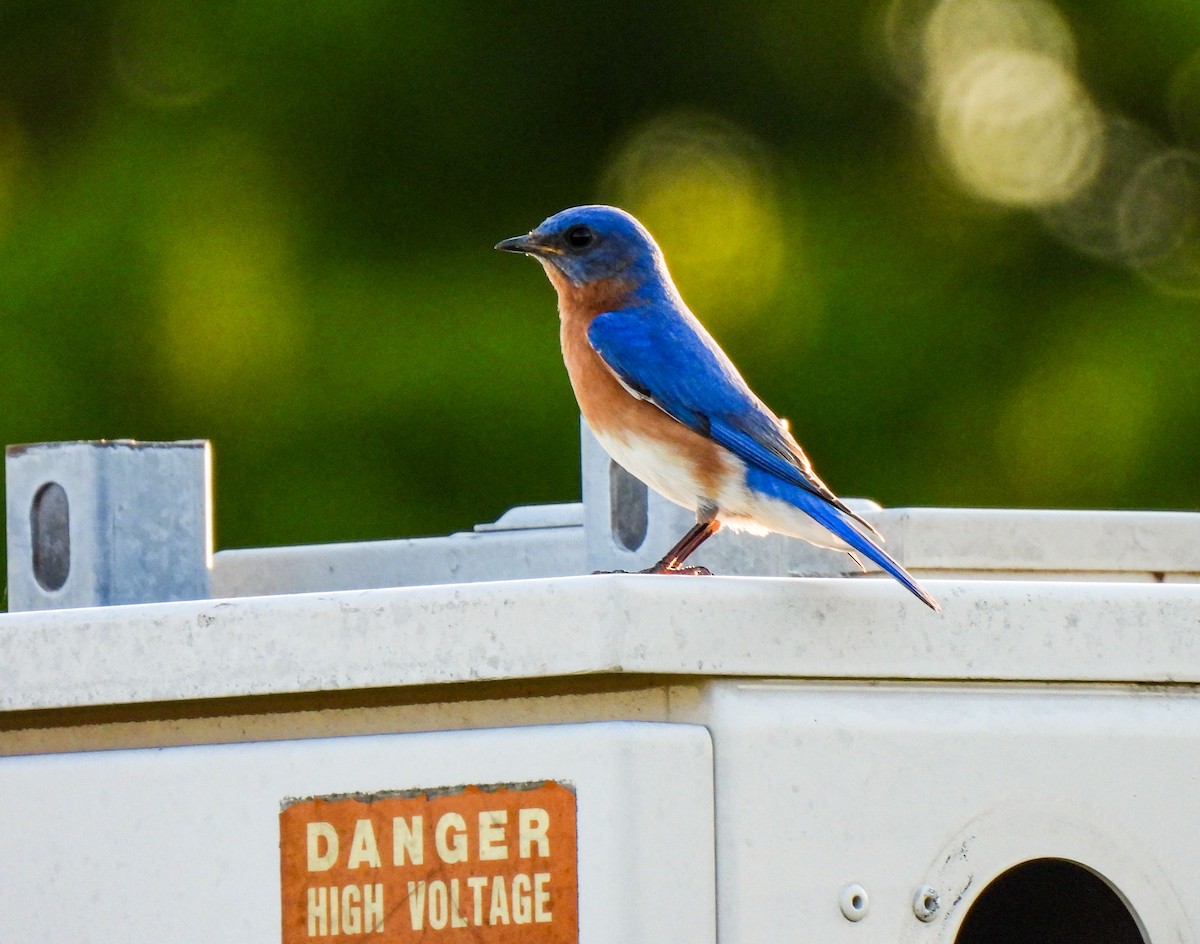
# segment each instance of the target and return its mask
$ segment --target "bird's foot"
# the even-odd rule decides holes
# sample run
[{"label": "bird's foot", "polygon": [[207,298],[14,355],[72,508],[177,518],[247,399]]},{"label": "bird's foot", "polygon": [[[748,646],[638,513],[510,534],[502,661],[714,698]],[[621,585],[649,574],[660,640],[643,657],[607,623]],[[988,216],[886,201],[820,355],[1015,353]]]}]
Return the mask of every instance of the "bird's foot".
[{"label": "bird's foot", "polygon": [[711,576],[712,572],[708,568],[697,565],[672,565],[661,561],[651,567],[638,572],[644,574],[678,575],[697,576]]},{"label": "bird's foot", "polygon": [[[640,574],[702,576],[711,576],[712,572],[708,568],[701,566],[684,566],[680,565],[672,566],[660,562],[654,566],[631,573]],[[628,574],[632,572],[621,570],[614,570],[610,571],[593,571],[593,575]]]}]

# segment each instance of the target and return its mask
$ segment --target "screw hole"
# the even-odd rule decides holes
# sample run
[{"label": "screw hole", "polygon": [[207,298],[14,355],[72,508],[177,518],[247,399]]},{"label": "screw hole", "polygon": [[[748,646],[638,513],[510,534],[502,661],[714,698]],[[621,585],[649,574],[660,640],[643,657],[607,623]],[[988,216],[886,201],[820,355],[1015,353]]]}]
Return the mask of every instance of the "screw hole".
[{"label": "screw hole", "polygon": [[869,906],[869,897],[864,887],[856,883],[851,883],[843,888],[839,895],[839,904],[842,914],[848,921],[857,922],[866,917]]},{"label": "screw hole", "polygon": [[940,898],[936,889],[928,885],[924,885],[917,889],[913,899],[913,907],[914,915],[921,921],[927,923],[933,921],[940,907]]},{"label": "screw hole", "polygon": [[35,494],[30,513],[32,556],[32,568],[38,584],[48,592],[59,591],[65,584],[70,572],[70,530],[68,497],[62,486],[54,481],[43,485]]}]

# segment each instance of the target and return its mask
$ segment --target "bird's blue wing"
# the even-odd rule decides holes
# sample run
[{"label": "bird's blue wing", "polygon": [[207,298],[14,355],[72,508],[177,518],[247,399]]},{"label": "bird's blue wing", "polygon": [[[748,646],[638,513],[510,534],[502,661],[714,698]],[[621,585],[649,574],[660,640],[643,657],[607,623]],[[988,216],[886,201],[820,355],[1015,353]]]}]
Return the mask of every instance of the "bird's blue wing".
[{"label": "bird's blue wing", "polygon": [[807,460],[775,416],[753,394],[730,361],[694,317],[660,307],[605,312],[594,319],[588,331],[589,342],[621,382],[635,395],[647,400],[689,428],[719,443],[747,463],[746,482],[754,490],[788,501],[889,573],[936,611],[939,605],[864,530],[882,540],[877,530],[838,499],[813,472]]},{"label": "bird's blue wing", "polygon": [[752,392],[732,364],[695,318],[672,308],[657,306],[602,313],[593,320],[588,332],[589,343],[628,390],[649,401],[692,430],[719,443],[747,463],[809,491],[846,512],[850,512],[816,476],[803,453],[791,445],[778,420]]},{"label": "bird's blue wing", "polygon": [[636,395],[651,401],[677,420],[695,431],[707,434],[707,420],[714,415],[726,415],[754,408],[754,398],[728,361],[711,340],[696,330],[700,326],[693,320],[656,307],[627,309],[604,313],[594,319],[588,330],[588,341],[621,382]]}]

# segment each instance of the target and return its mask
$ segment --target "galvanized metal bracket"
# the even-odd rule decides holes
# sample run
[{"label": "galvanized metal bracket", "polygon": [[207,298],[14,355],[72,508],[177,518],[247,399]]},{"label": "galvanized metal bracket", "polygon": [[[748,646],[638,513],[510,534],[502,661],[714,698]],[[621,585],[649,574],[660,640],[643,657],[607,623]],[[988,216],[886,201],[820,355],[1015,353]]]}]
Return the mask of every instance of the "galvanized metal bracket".
[{"label": "galvanized metal bracket", "polygon": [[8,603],[10,611],[199,599],[209,597],[212,554],[211,447],[207,440],[155,443],[126,440],[11,445],[5,452]]}]

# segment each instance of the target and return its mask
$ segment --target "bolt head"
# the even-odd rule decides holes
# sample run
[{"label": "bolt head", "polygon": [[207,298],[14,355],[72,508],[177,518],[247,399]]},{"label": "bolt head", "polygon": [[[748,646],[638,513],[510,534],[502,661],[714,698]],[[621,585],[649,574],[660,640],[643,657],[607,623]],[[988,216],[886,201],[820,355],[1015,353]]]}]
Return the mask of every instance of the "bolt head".
[{"label": "bolt head", "polygon": [[920,921],[928,923],[934,919],[940,907],[940,897],[938,891],[930,885],[921,885],[915,892],[913,900],[913,913]]},{"label": "bolt head", "polygon": [[869,909],[869,896],[861,884],[851,883],[843,887],[839,895],[839,905],[843,915],[849,921],[856,922],[861,920],[866,916]]}]

